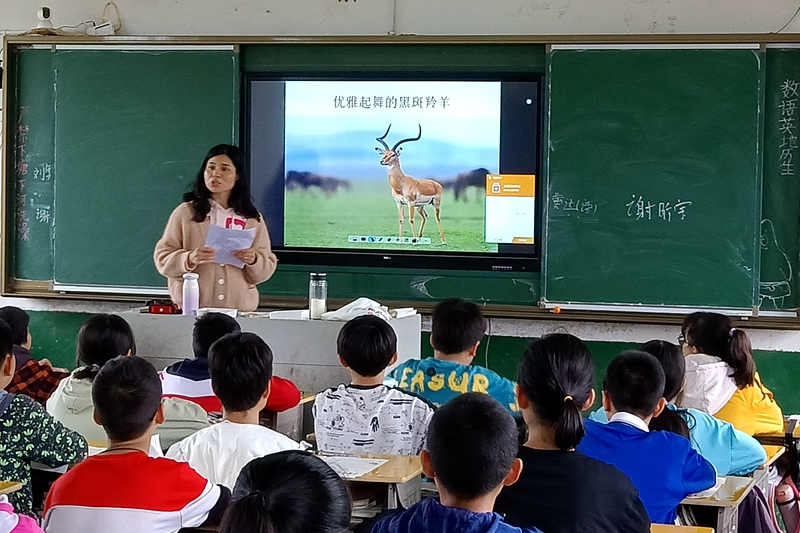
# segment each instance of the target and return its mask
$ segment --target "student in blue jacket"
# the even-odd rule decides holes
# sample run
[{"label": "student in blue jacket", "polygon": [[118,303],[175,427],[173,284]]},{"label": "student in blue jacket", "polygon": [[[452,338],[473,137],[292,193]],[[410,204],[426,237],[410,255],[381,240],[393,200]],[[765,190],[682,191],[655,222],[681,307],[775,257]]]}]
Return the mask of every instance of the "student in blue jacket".
[{"label": "student in blue jacket", "polygon": [[628,351],[621,354],[611,361],[604,377],[603,406],[610,419],[606,425],[586,420],[586,435],[577,447],[578,451],[614,466],[628,476],[636,489],[653,523],[674,523],[677,506],[687,495],[713,487],[716,481],[716,473],[713,465],[694,450],[687,438],[668,431],[650,431],[648,425],[651,418],[659,416],[667,404],[663,396],[665,379],[663,370],[658,360],[648,352]]},{"label": "student in blue jacket", "polygon": [[[685,385],[685,360],[678,346],[665,341],[653,340],[642,345],[640,349],[655,356],[660,362],[665,374],[665,388],[664,397],[670,402],[658,417],[654,417],[649,424],[650,430],[668,430],[682,435],[690,439],[693,448],[714,465],[718,475],[748,475],[766,461],[766,452],[761,444],[754,438],[734,428],[730,423],[720,420],[709,414],[695,409],[680,409],[673,404]],[[606,412],[600,408],[590,416],[595,421],[607,423]]]}]

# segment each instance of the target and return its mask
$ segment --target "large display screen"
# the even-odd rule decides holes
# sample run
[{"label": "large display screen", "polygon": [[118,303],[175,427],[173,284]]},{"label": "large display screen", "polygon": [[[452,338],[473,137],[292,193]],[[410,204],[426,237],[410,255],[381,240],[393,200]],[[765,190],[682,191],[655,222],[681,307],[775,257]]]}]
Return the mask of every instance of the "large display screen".
[{"label": "large display screen", "polygon": [[258,210],[265,216],[273,246],[282,260],[304,264],[385,264],[426,268],[533,270],[537,266],[539,142],[539,80],[282,79],[251,77],[246,80],[245,146],[248,151],[252,193]]}]

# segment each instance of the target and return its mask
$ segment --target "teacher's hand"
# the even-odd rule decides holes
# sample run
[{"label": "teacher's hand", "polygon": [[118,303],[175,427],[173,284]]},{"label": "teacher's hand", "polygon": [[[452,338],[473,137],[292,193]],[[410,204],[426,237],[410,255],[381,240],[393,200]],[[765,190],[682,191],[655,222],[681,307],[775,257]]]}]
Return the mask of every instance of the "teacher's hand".
[{"label": "teacher's hand", "polygon": [[257,257],[256,252],[252,249],[240,249],[232,252],[234,256],[242,261],[247,265],[253,265],[256,261]]},{"label": "teacher's hand", "polygon": [[214,260],[215,255],[215,251],[213,248],[201,247],[195,249],[190,252],[189,257],[189,261],[195,265],[198,265],[211,262]]}]

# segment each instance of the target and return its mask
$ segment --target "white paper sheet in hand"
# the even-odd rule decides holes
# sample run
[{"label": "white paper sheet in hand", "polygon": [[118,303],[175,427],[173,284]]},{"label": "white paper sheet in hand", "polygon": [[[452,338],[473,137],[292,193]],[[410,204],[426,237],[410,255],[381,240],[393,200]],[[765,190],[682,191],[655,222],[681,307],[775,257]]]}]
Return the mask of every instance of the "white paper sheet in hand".
[{"label": "white paper sheet in hand", "polygon": [[223,228],[212,224],[210,225],[205,244],[206,247],[215,249],[215,257],[213,262],[222,265],[230,265],[240,268],[245,267],[244,262],[234,256],[232,252],[236,250],[247,249],[251,247],[255,237],[256,228],[244,229],[245,230]]}]

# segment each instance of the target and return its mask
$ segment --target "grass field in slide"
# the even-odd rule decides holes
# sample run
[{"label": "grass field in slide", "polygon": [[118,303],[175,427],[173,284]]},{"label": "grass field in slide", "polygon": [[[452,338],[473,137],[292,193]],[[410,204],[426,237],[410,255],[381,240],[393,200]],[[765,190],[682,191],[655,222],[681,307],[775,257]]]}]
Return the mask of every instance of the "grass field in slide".
[{"label": "grass field in slide", "polygon": [[[441,245],[433,206],[426,206],[425,210],[428,216],[423,235],[431,239],[431,245],[416,245],[353,243],[348,242],[349,235],[377,236],[398,236],[398,218],[396,206],[388,181],[368,180],[351,180],[352,189],[341,189],[328,197],[317,190],[286,190],[284,240],[285,245],[291,247],[340,248],[357,248],[390,250],[410,250],[440,252],[496,252],[497,245],[484,243],[484,213],[485,195],[474,188],[468,190],[469,201],[455,201],[453,190],[444,191],[441,208],[442,225],[447,245]],[[412,237],[406,206],[405,211],[404,236]],[[415,227],[418,232],[421,216],[415,211]]]}]

